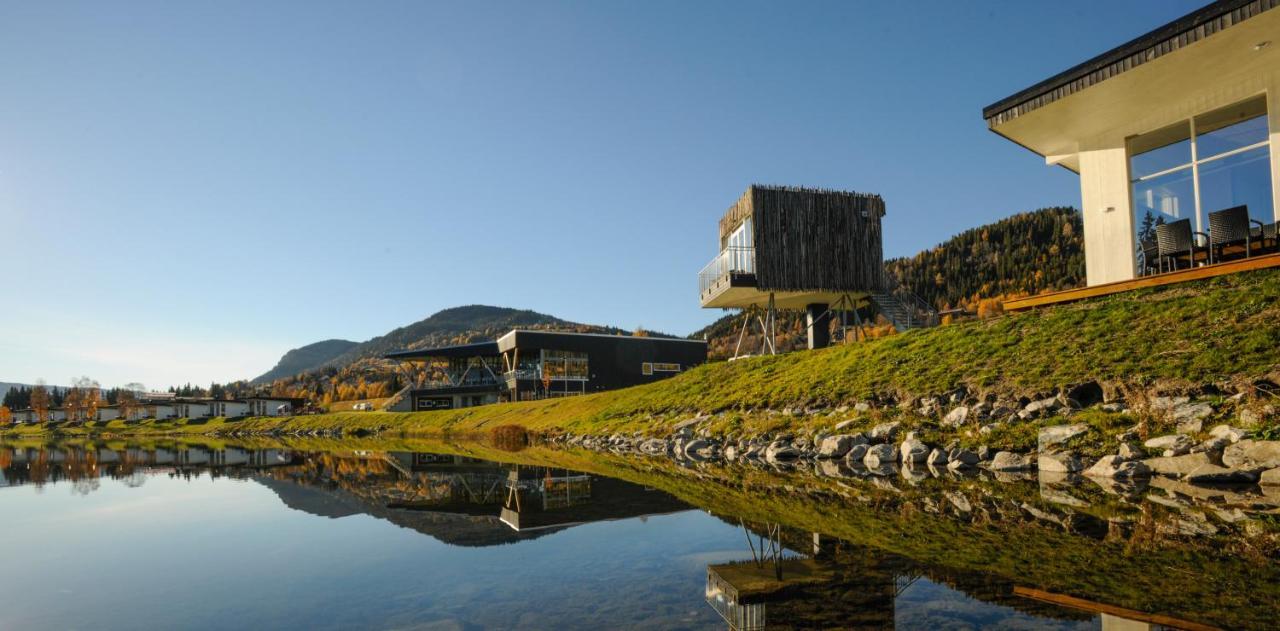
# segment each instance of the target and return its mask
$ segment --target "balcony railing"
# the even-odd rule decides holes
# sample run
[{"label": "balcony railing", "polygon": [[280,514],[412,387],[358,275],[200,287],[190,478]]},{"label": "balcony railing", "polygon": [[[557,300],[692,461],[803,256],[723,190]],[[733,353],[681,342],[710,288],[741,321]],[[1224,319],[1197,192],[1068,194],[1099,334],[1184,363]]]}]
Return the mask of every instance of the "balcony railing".
[{"label": "balcony railing", "polygon": [[443,389],[476,386],[485,386],[500,385],[502,382],[497,378],[486,375],[482,377],[470,376],[463,379],[454,379],[430,381],[417,386],[413,389],[424,390]]},{"label": "balcony railing", "polygon": [[748,247],[728,247],[723,250],[709,263],[702,270],[699,275],[699,287],[700,295],[704,295],[714,286],[722,280],[734,274],[746,273],[755,274],[755,257],[754,248]]}]

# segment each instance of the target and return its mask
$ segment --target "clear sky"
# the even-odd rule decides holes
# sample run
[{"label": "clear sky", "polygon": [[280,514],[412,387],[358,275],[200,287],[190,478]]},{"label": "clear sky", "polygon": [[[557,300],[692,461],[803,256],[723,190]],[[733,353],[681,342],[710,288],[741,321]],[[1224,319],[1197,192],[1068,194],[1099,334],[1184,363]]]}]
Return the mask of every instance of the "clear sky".
[{"label": "clear sky", "polygon": [[721,315],[698,308],[695,274],[717,251],[717,217],[753,182],[827,187],[880,193],[886,198],[885,254],[907,256],[961,231],[1020,211],[1080,203],[1076,176],[987,131],[980,108],[1204,4],[1180,0],[1049,2],[524,2],[0,2],[0,267],[6,280],[0,311],[0,381],[66,381],[84,373],[111,385],[138,380],[150,386],[252,377],[268,369],[288,349],[330,337],[366,340],[450,306],[480,303],[533,309],[573,320],[686,334]]}]

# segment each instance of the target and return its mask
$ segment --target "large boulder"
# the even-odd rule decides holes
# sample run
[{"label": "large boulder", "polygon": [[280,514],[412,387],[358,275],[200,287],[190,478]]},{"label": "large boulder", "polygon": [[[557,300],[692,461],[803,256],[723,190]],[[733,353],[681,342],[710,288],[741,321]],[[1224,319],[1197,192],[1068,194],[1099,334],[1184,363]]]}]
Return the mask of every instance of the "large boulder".
[{"label": "large boulder", "polygon": [[1167,457],[1150,458],[1142,461],[1154,473],[1176,477],[1183,477],[1195,470],[1213,464],[1206,453],[1201,452],[1184,455]]},{"label": "large boulder", "polygon": [[865,458],[868,448],[868,444],[854,444],[845,455],[846,462],[861,464]]},{"label": "large boulder", "polygon": [[1156,449],[1165,451],[1167,456],[1175,456],[1186,454],[1195,444],[1194,440],[1187,436],[1182,434],[1172,434],[1156,437],[1145,441],[1144,446],[1150,449]]},{"label": "large boulder", "polygon": [[896,446],[889,444],[878,444],[868,448],[863,461],[866,467],[874,469],[879,467],[883,464],[890,464],[897,461],[898,453]]},{"label": "large boulder", "polygon": [[949,427],[958,427],[964,425],[970,417],[970,408],[964,406],[960,406],[953,409],[945,415],[942,421],[943,425]]},{"label": "large boulder", "polygon": [[987,467],[993,471],[1024,471],[1036,469],[1036,465],[1031,456],[1007,451],[999,451],[992,459]]},{"label": "large boulder", "polygon": [[1244,439],[1248,432],[1245,430],[1237,428],[1225,424],[1221,424],[1212,428],[1209,432],[1210,436],[1217,438],[1225,438],[1231,443],[1237,443]]},{"label": "large boulder", "polygon": [[971,451],[960,448],[950,449],[947,455],[948,461],[948,467],[952,469],[975,466],[980,460],[979,455]]},{"label": "large boulder", "polygon": [[1081,423],[1060,425],[1045,427],[1040,430],[1038,436],[1038,446],[1041,451],[1045,451],[1049,450],[1055,446],[1087,433],[1089,429],[1088,425]]},{"label": "large boulder", "polygon": [[1038,469],[1042,472],[1061,473],[1071,473],[1081,471],[1087,467],[1080,457],[1073,453],[1057,452],[1050,453],[1041,453],[1038,458],[1037,465]]},{"label": "large boulder", "polygon": [[1280,441],[1242,440],[1225,448],[1222,457],[1223,464],[1228,468],[1256,472],[1280,467]]},{"label": "large boulder", "polygon": [[817,452],[818,457],[830,459],[844,457],[855,444],[866,443],[866,438],[860,434],[841,434],[826,437],[821,440],[818,445]]},{"label": "large boulder", "polygon": [[921,441],[915,438],[913,434],[909,434],[907,438],[901,444],[899,450],[901,461],[904,463],[921,463],[925,461],[930,451],[929,447]]},{"label": "large boulder", "polygon": [[1022,410],[1018,412],[1018,416],[1024,420],[1041,417],[1063,405],[1058,397],[1051,397],[1028,403]]},{"label": "large boulder", "polygon": [[1255,472],[1222,467],[1214,464],[1206,464],[1187,473],[1184,477],[1187,482],[1204,484],[1227,483],[1245,483],[1257,481],[1258,476]]},{"label": "large boulder", "polygon": [[1129,479],[1149,476],[1151,472],[1150,468],[1142,462],[1128,461],[1114,455],[1103,456],[1097,463],[1082,472],[1087,476],[1105,478],[1118,478]]},{"label": "large boulder", "polygon": [[939,448],[934,448],[928,455],[926,459],[927,464],[938,466],[943,466],[947,465],[949,460],[947,452]]},{"label": "large boulder", "polygon": [[1262,472],[1259,478],[1259,483],[1263,485],[1275,486],[1280,485],[1280,468],[1275,468]]},{"label": "large boulder", "polygon": [[775,441],[766,448],[764,456],[766,461],[775,462],[792,461],[798,459],[802,453],[787,441]]},{"label": "large boulder", "polygon": [[901,424],[897,422],[890,422],[877,425],[867,433],[872,442],[893,442],[899,433],[901,428]]}]

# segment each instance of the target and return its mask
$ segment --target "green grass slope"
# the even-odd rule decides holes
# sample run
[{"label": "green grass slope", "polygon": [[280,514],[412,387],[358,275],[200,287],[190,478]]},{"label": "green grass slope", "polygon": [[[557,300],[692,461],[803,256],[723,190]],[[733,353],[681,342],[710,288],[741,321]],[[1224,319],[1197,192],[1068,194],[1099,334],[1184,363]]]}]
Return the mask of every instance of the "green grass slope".
[{"label": "green grass slope", "polygon": [[[572,398],[505,404],[439,412],[334,414],[286,419],[247,419],[230,423],[217,420],[190,427],[165,423],[137,425],[137,430],[207,432],[236,428],[245,430],[345,428],[390,428],[413,432],[482,430],[500,424],[517,423],[532,429],[603,433],[658,428],[665,424],[654,419],[681,415],[839,405],[875,398],[905,398],[943,393],[958,387],[1010,397],[1044,393],[1091,380],[1144,386],[1155,384],[1194,385],[1250,381],[1273,376],[1280,359],[1280,271],[1259,271],[1061,306],[984,321],[975,321],[822,350],[709,364],[656,384]],[[124,429],[123,424],[107,424],[103,429]]]}]

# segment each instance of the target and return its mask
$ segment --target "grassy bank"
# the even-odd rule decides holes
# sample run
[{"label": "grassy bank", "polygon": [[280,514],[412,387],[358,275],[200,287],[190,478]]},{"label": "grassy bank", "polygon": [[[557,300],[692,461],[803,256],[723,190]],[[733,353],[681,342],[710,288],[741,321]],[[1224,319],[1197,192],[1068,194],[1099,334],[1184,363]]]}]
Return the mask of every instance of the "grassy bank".
[{"label": "grassy bank", "polygon": [[[1094,380],[1121,387],[1183,387],[1250,382],[1275,375],[1280,337],[1280,271],[1259,271],[1160,289],[1141,291],[989,320],[971,322],[816,351],[709,364],[656,384],[579,397],[423,413],[339,413],[293,418],[126,423],[115,421],[84,428],[65,428],[63,432],[211,434],[238,431],[354,430],[379,429],[410,433],[481,432],[498,425],[517,423],[536,431],[571,431],[576,433],[661,432],[688,415],[722,413],[720,429],[727,431],[770,431],[808,422],[805,417],[762,413],[767,410],[830,408],[864,400],[906,399],[948,392],[962,386],[973,392],[1006,398],[1053,393],[1065,386]],[[37,426],[12,431],[37,434],[48,429]]]}]

